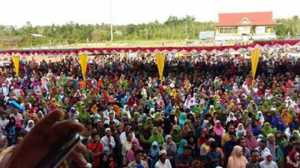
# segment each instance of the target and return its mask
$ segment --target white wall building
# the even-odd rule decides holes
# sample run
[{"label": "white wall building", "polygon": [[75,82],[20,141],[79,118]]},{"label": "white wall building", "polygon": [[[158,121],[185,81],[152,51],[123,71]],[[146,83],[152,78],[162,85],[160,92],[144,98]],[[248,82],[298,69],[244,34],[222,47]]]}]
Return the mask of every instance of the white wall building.
[{"label": "white wall building", "polygon": [[253,12],[249,13],[225,13],[219,14],[219,21],[216,27],[215,40],[218,41],[237,41],[258,40],[268,40],[275,39],[276,35],[274,31],[275,22],[273,20],[272,12]]}]

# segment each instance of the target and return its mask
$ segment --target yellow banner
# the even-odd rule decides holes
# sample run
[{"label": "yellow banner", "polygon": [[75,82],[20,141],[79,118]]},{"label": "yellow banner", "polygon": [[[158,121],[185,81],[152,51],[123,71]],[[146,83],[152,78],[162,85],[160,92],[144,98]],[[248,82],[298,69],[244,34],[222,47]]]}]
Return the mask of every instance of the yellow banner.
[{"label": "yellow banner", "polygon": [[156,56],[156,64],[158,69],[160,81],[161,80],[163,79],[164,66],[165,62],[165,55],[162,53],[157,53]]},{"label": "yellow banner", "polygon": [[20,62],[20,57],[16,55],[12,57],[12,59],[14,66],[15,72],[17,77],[19,77]]},{"label": "yellow banner", "polygon": [[80,54],[79,59],[79,61],[81,68],[82,75],[84,80],[86,80],[87,68],[88,60],[88,56],[85,54]]},{"label": "yellow banner", "polygon": [[261,56],[261,52],[259,48],[254,49],[251,53],[251,66],[252,76],[254,80],[255,78],[256,73],[259,60],[260,56]]}]

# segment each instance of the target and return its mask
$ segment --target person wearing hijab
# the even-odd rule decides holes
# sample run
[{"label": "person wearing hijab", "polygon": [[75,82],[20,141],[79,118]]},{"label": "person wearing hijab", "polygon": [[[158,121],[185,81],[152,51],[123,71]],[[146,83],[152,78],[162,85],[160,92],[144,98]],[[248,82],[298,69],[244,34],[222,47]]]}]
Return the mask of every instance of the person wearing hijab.
[{"label": "person wearing hijab", "polygon": [[172,140],[172,136],[170,135],[166,135],[165,140],[166,140],[166,144],[165,142],[164,147],[167,152],[167,156],[169,159],[171,163],[172,167],[176,167],[175,165],[175,161],[177,149],[177,147],[176,143]]},{"label": "person wearing hijab", "polygon": [[207,155],[210,151],[210,147],[211,143],[212,143],[214,142],[215,144],[215,139],[211,138],[204,142],[200,147],[200,160],[204,162],[208,161],[207,160]]},{"label": "person wearing hijab", "polygon": [[152,144],[155,140],[158,144],[159,142],[159,145],[163,145],[164,141],[164,139],[161,131],[156,127],[154,128],[153,129],[152,134],[148,140],[146,141],[150,144]]},{"label": "person wearing hijab", "polygon": [[270,123],[269,122],[265,122],[263,126],[262,130],[261,130],[264,136],[267,137],[267,135],[271,134],[275,134],[277,130],[276,128],[272,128]]},{"label": "person wearing hijab", "polygon": [[247,159],[243,155],[243,149],[242,147],[237,145],[237,146],[234,147],[231,155],[228,160],[227,168],[246,168],[247,163],[248,163]]},{"label": "person wearing hijab", "polygon": [[172,138],[177,145],[180,143],[181,137],[181,130],[179,126],[177,125],[175,125],[172,130],[171,133]]},{"label": "person wearing hijab", "polygon": [[287,109],[284,109],[281,115],[281,118],[283,122],[286,126],[288,126],[292,123],[293,119],[293,117]]},{"label": "person wearing hijab", "polygon": [[291,147],[293,148],[289,151],[287,156],[286,157],[286,163],[285,167],[288,168],[299,168],[300,166],[300,154],[296,149],[295,147]]},{"label": "person wearing hijab", "polygon": [[254,150],[256,147],[257,149],[258,143],[255,136],[253,134],[251,130],[247,130],[246,137],[245,136],[246,145],[250,150]]},{"label": "person wearing hijab", "polygon": [[179,159],[183,158],[183,153],[184,155],[185,148],[188,144],[188,141],[185,139],[181,139],[179,145],[177,149],[177,156]]},{"label": "person wearing hijab", "polygon": [[132,148],[127,152],[126,157],[127,161],[128,159],[129,164],[130,162],[135,160],[135,156],[136,152],[142,150],[142,148],[139,143],[137,139],[133,139],[132,142]]},{"label": "person wearing hijab", "polygon": [[123,160],[123,165],[129,164],[127,163],[128,159],[126,158],[127,156],[128,151],[131,150],[132,146],[133,146],[132,141],[133,143],[133,136],[132,132],[131,132],[127,134],[127,138],[126,141],[122,142],[122,155],[124,159]]},{"label": "person wearing hijab", "polygon": [[246,130],[244,129],[244,125],[241,123],[239,123],[237,128],[236,129],[236,134],[237,138],[241,138],[245,136],[246,134]]},{"label": "person wearing hijab", "polygon": [[31,131],[31,130],[35,125],[35,124],[33,120],[29,120],[25,128],[25,130],[27,133]]},{"label": "person wearing hijab", "polygon": [[257,121],[258,119],[258,124],[261,126],[264,124],[265,120],[263,113],[260,111],[258,111],[256,117]]},{"label": "person wearing hijab", "polygon": [[100,164],[100,157],[103,152],[104,146],[103,148],[103,144],[100,143],[100,136],[96,134],[92,135],[92,137],[91,142],[87,144],[87,149],[92,153],[93,157],[93,164],[92,162],[93,168],[98,168]]},{"label": "person wearing hijab", "polygon": [[226,120],[226,124],[228,124],[230,122],[235,122],[237,119],[232,111],[231,113],[230,111],[229,115]]},{"label": "person wearing hijab", "polygon": [[187,120],[187,116],[186,113],[182,112],[179,114],[179,124],[181,128],[183,127]]},{"label": "person wearing hijab", "polygon": [[220,121],[221,120],[216,120],[214,126],[213,131],[214,129],[215,134],[220,137],[222,137],[224,133],[225,130],[224,129]]},{"label": "person wearing hijab", "polygon": [[158,161],[159,157],[160,150],[159,143],[157,141],[153,141],[155,142],[152,142],[152,144],[150,148],[149,154],[150,160],[150,168],[154,168],[155,163]]}]

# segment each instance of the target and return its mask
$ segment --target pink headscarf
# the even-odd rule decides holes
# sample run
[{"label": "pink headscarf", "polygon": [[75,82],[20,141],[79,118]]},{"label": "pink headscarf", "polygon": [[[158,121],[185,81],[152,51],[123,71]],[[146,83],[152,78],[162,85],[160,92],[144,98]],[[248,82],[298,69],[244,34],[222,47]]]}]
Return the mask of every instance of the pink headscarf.
[{"label": "pink headscarf", "polygon": [[213,129],[214,129],[215,134],[219,136],[222,136],[224,132],[224,129],[220,121],[218,120],[216,120],[215,124]]},{"label": "pink headscarf", "polygon": [[255,136],[253,134],[251,130],[247,130],[247,132],[246,139],[245,137],[247,147],[251,150],[255,149],[258,145],[258,143]]},{"label": "pink headscarf", "polygon": [[132,142],[132,144],[133,144],[131,149],[127,152],[126,157],[129,163],[130,163],[130,162],[135,160],[135,152],[139,150],[142,150],[142,148],[139,143],[140,142],[136,139],[135,138]]}]

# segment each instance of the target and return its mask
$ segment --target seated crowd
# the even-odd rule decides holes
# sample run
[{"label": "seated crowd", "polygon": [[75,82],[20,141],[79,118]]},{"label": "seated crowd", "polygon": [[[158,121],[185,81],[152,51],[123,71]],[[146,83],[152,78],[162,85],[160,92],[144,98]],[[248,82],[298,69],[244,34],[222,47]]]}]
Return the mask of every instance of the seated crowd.
[{"label": "seated crowd", "polygon": [[[82,134],[82,142],[88,150],[86,158],[93,168],[120,168],[124,167],[133,168],[199,168],[203,167],[210,168],[224,167],[233,168],[300,168],[300,59],[287,55],[291,48],[286,47],[265,47],[258,66],[256,80],[252,81],[251,72],[251,63],[249,57],[249,50],[245,49],[241,53],[219,52],[185,54],[179,56],[173,53],[167,54],[163,81],[159,80],[153,54],[149,53],[143,53],[124,55],[113,54],[94,56],[90,58],[88,66],[87,80],[83,81],[77,57],[68,56],[58,62],[26,60],[21,60],[20,69],[20,77],[15,77],[13,65],[0,68],[0,150],[21,142],[24,136],[49,112],[58,108],[63,109],[67,119],[78,121],[84,125],[86,129]],[[68,161],[67,167],[83,167]],[[11,101],[19,104],[22,108],[12,108]]]}]

